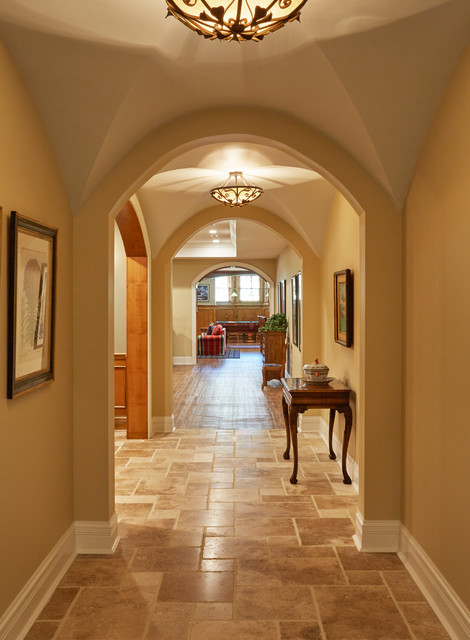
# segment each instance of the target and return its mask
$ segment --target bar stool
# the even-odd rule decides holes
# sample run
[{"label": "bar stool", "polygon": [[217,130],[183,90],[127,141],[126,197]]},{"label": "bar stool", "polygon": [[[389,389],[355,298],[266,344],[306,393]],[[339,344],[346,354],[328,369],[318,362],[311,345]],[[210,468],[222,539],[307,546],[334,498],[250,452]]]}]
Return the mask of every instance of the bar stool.
[{"label": "bar stool", "polygon": [[263,379],[262,386],[263,390],[269,380],[276,379],[280,380],[284,375],[284,365],[282,364],[268,363],[270,364],[264,364],[262,368],[262,375]]}]

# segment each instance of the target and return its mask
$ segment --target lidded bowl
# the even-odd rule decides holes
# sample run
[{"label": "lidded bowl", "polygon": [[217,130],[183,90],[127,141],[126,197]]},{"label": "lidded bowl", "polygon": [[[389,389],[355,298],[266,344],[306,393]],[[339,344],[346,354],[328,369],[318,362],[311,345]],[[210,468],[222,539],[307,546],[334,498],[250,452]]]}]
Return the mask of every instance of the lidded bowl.
[{"label": "lidded bowl", "polygon": [[314,364],[305,364],[303,367],[304,375],[307,381],[318,382],[326,382],[328,377],[329,368],[327,365],[318,363],[320,362],[316,358]]}]

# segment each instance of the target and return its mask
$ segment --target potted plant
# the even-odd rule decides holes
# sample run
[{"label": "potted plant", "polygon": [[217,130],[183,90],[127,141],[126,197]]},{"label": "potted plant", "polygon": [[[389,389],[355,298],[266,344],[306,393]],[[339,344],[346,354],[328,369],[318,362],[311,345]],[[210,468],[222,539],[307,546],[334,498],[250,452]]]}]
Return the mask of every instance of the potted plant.
[{"label": "potted plant", "polygon": [[288,325],[287,317],[285,313],[275,313],[268,318],[264,326],[258,328],[258,332],[272,331],[286,332]]}]

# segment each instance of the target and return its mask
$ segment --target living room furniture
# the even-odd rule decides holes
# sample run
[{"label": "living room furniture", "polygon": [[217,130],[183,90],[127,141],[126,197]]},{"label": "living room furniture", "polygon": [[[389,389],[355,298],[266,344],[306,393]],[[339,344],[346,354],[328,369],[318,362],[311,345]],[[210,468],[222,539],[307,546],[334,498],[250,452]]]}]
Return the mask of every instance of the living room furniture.
[{"label": "living room furniture", "polygon": [[343,437],[342,460],[343,484],[351,484],[351,479],[346,469],[347,452],[352,424],[352,411],[349,403],[350,389],[340,381],[333,379],[328,384],[323,384],[306,382],[304,378],[282,378],[281,382],[283,390],[282,405],[286,429],[287,446],[283,455],[284,459],[289,459],[291,440],[294,454],[293,474],[290,478],[291,484],[297,484],[298,458],[297,427],[298,415],[308,409],[319,408],[330,408],[329,423],[329,457],[333,460],[337,458],[332,446],[334,420],[336,412],[343,413],[345,417],[345,428]]},{"label": "living room furniture", "polygon": [[206,333],[201,333],[197,338],[197,352],[198,356],[220,356],[225,354],[226,350],[226,331],[223,327],[220,333],[215,335],[213,334],[209,335]]},{"label": "living room furniture", "polygon": [[286,333],[283,331],[266,331],[259,333],[260,337],[260,349],[263,359],[264,364],[272,363],[275,364],[282,365],[282,372],[281,377],[284,377],[285,373],[286,351]]}]

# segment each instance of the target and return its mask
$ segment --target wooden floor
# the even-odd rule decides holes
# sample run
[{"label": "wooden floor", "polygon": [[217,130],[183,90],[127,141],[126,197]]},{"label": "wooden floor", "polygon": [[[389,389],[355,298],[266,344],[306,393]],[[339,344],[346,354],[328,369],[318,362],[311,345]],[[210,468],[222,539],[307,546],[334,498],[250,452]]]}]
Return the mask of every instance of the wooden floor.
[{"label": "wooden floor", "polygon": [[284,429],[284,424],[281,405],[282,390],[266,387],[261,391],[262,375],[262,357],[258,350],[240,349],[240,359],[201,359],[195,366],[187,365],[176,365],[173,370],[174,390],[174,407],[175,425],[177,429],[215,428],[220,429]]}]

